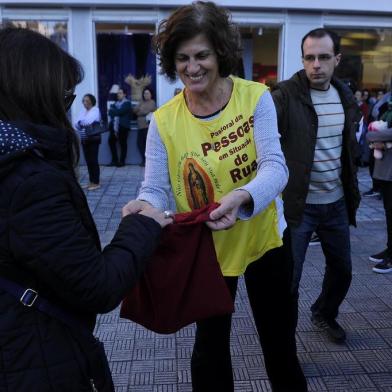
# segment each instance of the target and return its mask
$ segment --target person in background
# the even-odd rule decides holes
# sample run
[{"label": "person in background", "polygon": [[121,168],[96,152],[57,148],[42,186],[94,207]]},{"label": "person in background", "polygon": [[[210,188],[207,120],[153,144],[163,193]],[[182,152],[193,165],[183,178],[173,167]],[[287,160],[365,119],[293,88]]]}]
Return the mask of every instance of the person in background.
[{"label": "person in background", "polygon": [[[369,108],[367,101],[368,93],[367,94],[359,90],[357,90],[354,95],[355,99],[358,105],[363,116],[363,119],[366,125],[368,124],[368,120]],[[366,91],[368,90],[363,90]]]},{"label": "person in background", "polygon": [[363,89],[362,92],[361,100],[362,104],[361,107],[360,107],[364,117],[365,124],[369,124],[369,117],[371,110],[372,106],[370,100],[370,95],[369,90],[365,89]]},{"label": "person in background", "polygon": [[[229,12],[211,2],[198,1],[179,8],[166,20],[162,21],[154,40],[162,71],[172,81],[179,77],[186,88],[153,113],[147,139],[145,177],[137,199],[128,203],[127,210],[133,213],[153,206],[165,210],[170,204],[169,194],[174,194],[177,211],[184,212],[198,209],[216,201],[221,204],[210,215],[207,225],[213,232],[214,245],[223,276],[234,302],[239,276],[244,274],[247,291],[262,349],[268,376],[274,392],[307,391],[306,382],[296,354],[294,309],[290,288],[292,265],[282,244],[282,237],[285,225],[280,194],[287,183],[287,169],[279,143],[275,109],[268,88],[262,84],[238,78],[230,75],[237,70],[241,52],[239,29],[231,21]],[[234,385],[230,349],[231,314],[198,321],[191,363],[192,386],[194,392],[234,391]]]},{"label": "person in background", "polygon": [[100,169],[98,159],[99,146],[101,142],[101,135],[88,136],[86,132],[86,127],[101,120],[101,115],[99,109],[96,105],[96,98],[91,94],[85,94],[82,101],[84,107],[79,114],[75,122],[75,127],[79,133],[82,147],[88,171],[89,179],[89,184],[84,186],[90,191],[100,188]]},{"label": "person in background", "polygon": [[123,218],[111,242],[103,250],[86,198],[75,177],[74,168],[78,158],[79,140],[67,117],[67,112],[75,98],[74,89],[84,76],[79,62],[41,34],[27,29],[5,28],[0,31],[0,264],[0,390],[20,392],[37,391],[88,391],[115,392],[103,346],[93,335],[97,313],[106,313],[116,308],[144,271],[148,257],[158,244],[162,228],[173,221],[151,206],[136,214],[123,210]]},{"label": "person in background", "polygon": [[[372,153],[370,153],[368,161],[369,169],[369,174],[371,178],[372,184],[371,188],[367,191],[363,192],[362,196],[367,198],[374,197],[378,199],[382,199],[381,192],[381,184],[378,179],[374,177],[373,172],[374,174],[375,159]],[[376,114],[375,108],[382,99],[385,93],[383,90],[379,90],[377,94],[377,99],[375,103],[369,109],[369,121],[380,119],[378,113]],[[374,114],[379,118],[373,118]]]},{"label": "person in background", "polygon": [[282,147],[289,170],[289,182],[283,193],[285,216],[288,222],[292,254],[294,261],[293,292],[298,298],[300,281],[306,253],[312,233],[318,234],[326,261],[326,268],[320,295],[311,307],[311,320],[331,341],[339,343],[346,339],[345,331],[336,320],[339,308],[350,286],[352,273],[349,224],[356,224],[355,216],[360,200],[358,186],[356,161],[358,149],[356,133],[361,114],[350,89],[342,82],[333,76],[334,71],[341,59],[340,40],[337,34],[322,28],[311,31],[304,36],[301,43],[302,59],[304,69],[294,74],[291,79],[278,83],[273,90],[272,94],[276,107]]},{"label": "person in background", "polygon": [[383,150],[383,155],[382,159],[376,159],[373,174],[375,179],[379,181],[382,196],[386,219],[387,233],[387,248],[380,252],[369,257],[370,260],[377,263],[373,268],[373,271],[377,273],[387,273],[392,272],[392,149],[385,149],[384,144],[392,141],[392,100],[389,101],[390,112],[390,116],[386,115],[381,121],[376,121],[371,124],[375,132],[368,132],[367,137],[367,141],[375,144],[376,147]]},{"label": "person in background", "polygon": [[156,110],[156,105],[153,99],[152,91],[147,87],[143,90],[142,97],[142,101],[134,108],[134,112],[137,116],[138,131],[137,138],[137,144],[140,154],[142,158],[141,166],[145,166],[145,155],[146,143],[148,128],[150,121],[152,113]]},{"label": "person in background", "polygon": [[[127,154],[127,141],[130,128],[130,124],[132,109],[131,102],[126,97],[124,89],[120,88],[117,93],[117,102],[111,105],[109,112],[110,121],[109,124],[110,133],[108,141],[112,156],[112,160],[109,166],[114,166],[121,167],[125,165]],[[120,157],[118,157],[117,146],[117,141],[119,142],[120,148]]]},{"label": "person in background", "polygon": [[174,94],[174,96],[182,92],[182,88],[178,87],[177,86],[174,90],[173,96]]}]

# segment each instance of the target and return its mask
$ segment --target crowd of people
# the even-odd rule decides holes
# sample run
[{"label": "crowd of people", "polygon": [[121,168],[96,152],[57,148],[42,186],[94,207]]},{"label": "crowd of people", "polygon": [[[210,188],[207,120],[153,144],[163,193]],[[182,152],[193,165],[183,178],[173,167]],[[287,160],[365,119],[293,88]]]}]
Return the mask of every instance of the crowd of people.
[{"label": "crowd of people", "polygon": [[[241,54],[239,29],[226,9],[211,2],[198,1],[181,7],[160,23],[153,42],[163,74],[170,80],[180,79],[184,86],[166,103],[157,110],[152,89],[146,86],[137,106],[127,99],[124,88],[117,90],[117,100],[109,107],[109,142],[112,158],[110,166],[123,167],[126,162],[130,116],[136,115],[138,132],[137,143],[145,171],[138,197],[123,206],[121,223],[111,242],[102,250],[94,221],[77,177],[80,144],[84,154],[90,179],[85,189],[92,191],[100,187],[99,153],[101,116],[92,93],[82,96],[83,108],[72,125],[67,113],[75,98],[75,88],[84,76],[79,62],[41,34],[17,27],[0,30],[0,309],[4,317],[0,317],[0,390],[19,391],[37,390],[44,391],[114,391],[114,387],[102,345],[93,337],[96,315],[114,309],[141,277],[165,227],[175,222],[171,197],[179,214],[214,206],[205,225],[212,231],[213,245],[222,275],[234,303],[239,277],[243,275],[269,381],[273,392],[307,392],[307,383],[297,355],[295,334],[297,325],[299,288],[305,256],[313,233],[318,235],[325,258],[325,274],[319,296],[311,306],[311,321],[331,342],[343,343],[347,335],[338,321],[339,309],[350,287],[352,273],[349,225],[356,225],[356,214],[360,201],[357,176],[358,154],[358,124],[366,123],[365,139],[375,153],[372,174],[382,192],[387,225],[387,248],[369,258],[377,263],[373,270],[380,273],[392,272],[392,99],[383,110],[384,91],[373,101],[366,90],[353,94],[349,87],[333,75],[342,57],[338,35],[321,27],[306,33],[299,48],[304,68],[270,90],[265,85],[235,76]],[[191,362],[192,387],[195,392],[235,391],[230,350],[231,313],[198,320]]]}]

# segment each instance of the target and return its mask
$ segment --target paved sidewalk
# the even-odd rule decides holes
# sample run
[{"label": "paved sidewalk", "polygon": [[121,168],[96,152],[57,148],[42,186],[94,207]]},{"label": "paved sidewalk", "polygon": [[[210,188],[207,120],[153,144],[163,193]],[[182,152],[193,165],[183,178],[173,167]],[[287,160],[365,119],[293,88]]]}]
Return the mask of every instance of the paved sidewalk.
[{"label": "paved sidewalk", "polygon": [[[353,281],[346,300],[342,306],[339,320],[349,334],[345,344],[339,345],[328,342],[311,323],[309,307],[319,293],[324,269],[324,260],[320,246],[313,246],[309,249],[301,283],[300,304],[300,316],[297,336],[299,356],[307,378],[310,391],[353,391],[357,392],[392,391],[392,274],[381,275],[371,272],[372,263],[367,259],[368,255],[384,249],[386,240],[386,229],[382,202],[373,198],[363,198],[358,215],[359,227],[351,229],[353,264]],[[170,392],[191,391],[190,374],[190,359],[194,335],[194,327],[190,326],[173,335],[157,335],[129,321],[118,319],[118,309],[98,318],[96,335],[105,343],[117,392]],[[232,331],[232,353],[235,383],[235,391],[271,391],[267,380],[260,349],[244,287],[244,281],[240,280]],[[102,189],[87,193],[89,204],[92,211],[103,243],[109,242],[119,222],[121,207],[129,200],[134,198],[143,175],[143,169],[137,166],[127,166],[123,168],[102,167]],[[371,185],[367,169],[360,169],[360,191],[367,191]],[[82,182],[86,180],[86,168],[82,167]]]}]

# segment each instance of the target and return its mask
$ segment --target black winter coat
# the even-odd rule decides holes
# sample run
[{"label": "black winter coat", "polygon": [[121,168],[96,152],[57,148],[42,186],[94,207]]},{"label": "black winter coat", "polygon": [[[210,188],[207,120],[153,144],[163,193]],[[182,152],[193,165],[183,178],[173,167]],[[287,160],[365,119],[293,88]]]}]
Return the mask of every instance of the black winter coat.
[{"label": "black winter coat", "polygon": [[[144,270],[146,256],[151,254],[158,241],[161,228],[153,219],[140,215],[127,216],[122,221],[112,241],[101,252],[98,234],[83,192],[75,179],[69,160],[69,138],[66,131],[28,124],[6,124],[0,121],[0,275],[23,286],[35,288],[43,298],[72,314],[92,332],[95,325],[96,314],[108,312],[116,307]],[[26,308],[0,287],[0,392],[13,392],[80,391],[91,390],[84,367],[86,359],[68,326],[33,308]]]},{"label": "black winter coat", "polygon": [[[272,95],[277,112],[279,131],[281,135],[281,145],[289,171],[289,178],[288,183],[283,193],[285,216],[289,224],[297,226],[301,223],[303,212],[305,207],[314,155],[318,125],[318,118],[311,99],[309,83],[305,71],[301,70],[290,79],[279,83],[273,88]],[[341,177],[350,224],[356,225],[356,213],[360,200],[357,177],[357,167],[355,163],[359,152],[359,147],[355,135],[361,116],[360,112],[351,92],[347,86],[334,77],[331,82],[338,92],[340,96],[345,115],[341,161],[342,172]]]}]

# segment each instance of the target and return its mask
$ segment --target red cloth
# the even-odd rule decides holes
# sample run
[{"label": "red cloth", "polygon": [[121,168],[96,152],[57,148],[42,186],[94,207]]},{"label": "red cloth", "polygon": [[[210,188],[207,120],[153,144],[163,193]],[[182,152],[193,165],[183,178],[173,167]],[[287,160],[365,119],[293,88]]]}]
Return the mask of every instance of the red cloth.
[{"label": "red cloth", "polygon": [[123,301],[120,312],[120,317],[136,322],[155,332],[164,334],[176,332],[185,326],[196,321],[213,316],[228,314],[234,312],[234,305],[229,291],[223,277],[217,260],[211,232],[204,222],[208,220],[210,212],[219,205],[215,203],[200,209],[190,212],[175,215],[174,223],[164,228],[160,244],[153,255],[143,276]]}]

